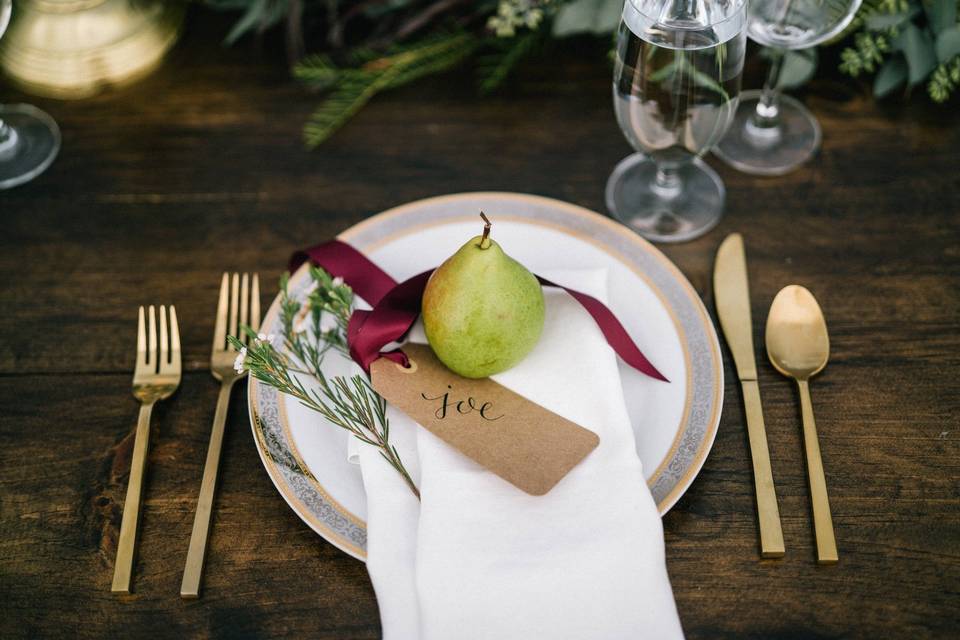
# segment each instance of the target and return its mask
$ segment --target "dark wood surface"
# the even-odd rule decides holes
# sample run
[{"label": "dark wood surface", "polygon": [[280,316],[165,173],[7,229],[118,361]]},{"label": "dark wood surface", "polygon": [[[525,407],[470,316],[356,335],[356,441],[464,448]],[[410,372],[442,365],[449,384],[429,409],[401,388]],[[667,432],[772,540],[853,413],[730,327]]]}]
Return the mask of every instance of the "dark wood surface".
[{"label": "dark wood surface", "polygon": [[[226,50],[218,46],[227,23],[194,14],[182,41],[159,72],[134,86],[82,102],[48,102],[3,87],[2,101],[30,100],[53,114],[63,129],[63,152],[50,170],[32,184],[0,193],[0,615],[0,637],[265,637],[376,638],[380,633],[376,603],[364,566],[317,537],[284,503],[261,466],[249,429],[242,390],[233,397],[202,600],[185,603],[177,595],[218,387],[206,369],[219,275],[225,270],[255,270],[273,284],[292,249],[330,236],[377,211],[425,196],[471,190],[511,190],[552,196],[603,211],[602,189],[610,168],[629,150],[612,118],[604,44],[574,43],[527,64],[503,92],[478,100],[469,76],[451,74],[382,96],[317,152],[302,149],[299,127],[317,100],[289,81],[280,57],[249,44]],[[728,186],[727,213],[719,228],[694,243],[663,247],[713,309],[709,284],[714,251],[727,232],[742,231],[747,240],[756,336],[776,290],[793,281],[812,288],[825,309],[831,331],[832,361],[812,387],[841,558],[837,567],[816,567],[796,396],[759,350],[761,387],[788,552],[782,561],[758,561],[755,511],[741,397],[728,360],[725,408],[716,442],[699,478],[664,520],[669,568],[684,629],[692,638],[947,638],[960,630],[960,209],[960,135],[956,105],[935,109],[919,95],[908,104],[876,105],[862,90],[827,73],[803,93],[825,129],[823,150],[809,166],[779,179],[744,176],[711,159]],[[177,396],[156,410],[134,594],[120,599],[109,592],[137,407],[129,391],[136,305],[174,302],[180,311],[186,372]]]}]

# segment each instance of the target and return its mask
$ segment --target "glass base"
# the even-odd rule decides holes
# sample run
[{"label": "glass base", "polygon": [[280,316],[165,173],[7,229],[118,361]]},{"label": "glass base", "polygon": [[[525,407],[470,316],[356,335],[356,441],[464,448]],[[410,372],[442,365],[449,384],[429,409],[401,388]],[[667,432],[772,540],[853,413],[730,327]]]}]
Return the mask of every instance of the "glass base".
[{"label": "glass base", "polygon": [[780,95],[778,106],[780,127],[766,129],[758,128],[753,123],[753,118],[761,93],[760,91],[748,91],[741,94],[740,103],[726,135],[714,149],[713,153],[731,166],[745,173],[757,175],[781,175],[791,172],[810,159],[819,148],[822,136],[820,125],[812,114],[798,101],[786,95]]},{"label": "glass base", "polygon": [[725,189],[719,176],[701,159],[697,158],[678,167],[679,186],[673,190],[658,188],[655,184],[657,168],[653,160],[639,153],[626,158],[617,165],[606,184],[606,205],[614,217],[647,239],[659,242],[682,242],[701,236],[714,227],[721,219],[725,198]]},{"label": "glass base", "polygon": [[55,121],[48,114],[30,105],[16,104],[14,105],[0,105],[0,120],[9,127],[7,137],[0,141],[0,189],[11,188],[26,182],[41,174],[53,162],[59,151],[61,142],[60,131]]}]

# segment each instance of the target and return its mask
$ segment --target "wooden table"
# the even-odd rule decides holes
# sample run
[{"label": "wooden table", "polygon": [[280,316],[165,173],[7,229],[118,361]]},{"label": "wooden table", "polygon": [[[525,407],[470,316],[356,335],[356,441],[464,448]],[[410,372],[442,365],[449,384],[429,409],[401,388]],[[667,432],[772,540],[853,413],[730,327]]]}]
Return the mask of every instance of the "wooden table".
[{"label": "wooden table", "polygon": [[[394,205],[439,193],[493,189],[545,194],[603,211],[602,189],[610,168],[630,151],[613,121],[603,43],[574,43],[526,66],[499,95],[477,99],[469,76],[447,75],[381,97],[317,152],[303,150],[299,128],[317,101],[288,79],[283,62],[248,45],[226,50],[218,46],[228,23],[197,16],[161,71],[133,87],[79,103],[29,99],[55,115],[63,130],[63,151],[51,170],[29,185],[0,193],[0,304],[0,637],[257,637],[376,638],[380,632],[375,598],[364,567],[315,535],[284,503],[261,466],[249,430],[244,392],[234,393],[202,599],[182,602],[178,593],[218,386],[206,371],[218,284],[223,270],[258,270],[267,282],[266,304],[290,252]],[[788,552],[782,561],[759,561],[753,489],[741,396],[728,359],[726,401],[716,444],[697,481],[665,518],[667,558],[681,618],[689,638],[954,638],[960,625],[960,253],[957,109],[924,107],[925,98],[880,107],[845,80],[817,80],[804,95],[826,132],[822,152],[809,166],[783,178],[763,179],[740,174],[711,159],[728,187],[727,213],[719,228],[693,243],[660,247],[678,264],[713,310],[710,282],[714,251],[727,232],[741,231],[747,240],[756,336],[760,336],[769,304],[780,287],[796,281],[815,291],[829,320],[834,357],[812,387],[841,557],[837,567],[816,567],[797,400],[789,383],[773,371],[759,345],[760,381]],[[178,395],[155,410],[140,547],[135,569],[135,595],[120,599],[109,591],[137,409],[130,392],[137,304],[176,303],[183,331],[185,374]],[[3,101],[28,99],[6,87]]]}]

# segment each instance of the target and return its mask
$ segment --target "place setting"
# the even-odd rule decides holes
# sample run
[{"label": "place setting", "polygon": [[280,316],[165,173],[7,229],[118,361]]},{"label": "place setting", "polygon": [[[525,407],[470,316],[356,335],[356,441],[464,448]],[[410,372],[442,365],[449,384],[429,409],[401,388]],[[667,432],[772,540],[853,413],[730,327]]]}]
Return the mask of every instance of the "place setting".
[{"label": "place setting", "polygon": [[[462,625],[472,624],[474,637],[583,637],[598,632],[603,637],[684,637],[667,570],[661,518],[694,482],[716,437],[723,401],[723,359],[711,316],[688,281],[662,253],[628,228],[580,207],[537,196],[491,192],[438,196],[383,212],[322,243],[294,253],[277,295],[261,319],[258,274],[222,274],[209,370],[221,385],[183,570],[181,598],[200,599],[229,396],[236,382],[248,377],[247,398],[253,439],[265,470],[290,508],[323,539],[366,564],[377,595],[385,638],[463,637]],[[747,265],[742,236],[733,233],[718,248],[714,273],[716,310],[740,378],[756,487],[759,542],[756,560],[782,558],[786,551],[762,413],[754,353]],[[822,313],[809,290],[790,284],[777,295],[770,310],[765,337],[772,365],[799,384],[819,564],[839,561],[807,381],[826,365],[830,345]],[[180,328],[174,307],[139,309],[134,396],[142,402],[111,590],[130,594],[152,405],[170,398],[181,382]]]},{"label": "place setting", "polygon": [[[319,537],[366,566],[375,591],[384,638],[684,638],[684,630],[668,572],[662,518],[695,483],[716,439],[722,412],[743,413],[755,494],[757,545],[753,561],[777,565],[797,545],[785,537],[761,399],[755,343],[762,340],[772,367],[797,384],[816,550],[810,564],[829,565],[840,562],[809,382],[827,365],[830,350],[826,319],[810,290],[786,281],[767,312],[764,335],[754,335],[747,255],[749,232],[731,233],[715,247],[712,310],[679,269],[649,241],[685,242],[714,228],[725,206],[724,184],[702,157],[713,148],[734,167],[749,162],[736,154],[750,144],[768,175],[798,166],[818,144],[819,128],[802,154],[793,101],[785,101],[781,120],[772,81],[745,117],[737,107],[747,34],[781,34],[780,47],[792,47],[786,27],[814,29],[794,46],[809,46],[851,17],[856,7],[811,14],[800,0],[796,23],[736,3],[686,3],[628,1],[624,6],[617,39],[613,87],[616,121],[637,152],[615,167],[605,189],[610,216],[540,195],[493,191],[440,195],[397,206],[305,247],[290,247],[291,259],[264,314],[258,273],[224,273],[208,313],[215,318],[208,369],[220,386],[184,557],[180,598],[201,601],[231,392],[243,378],[253,443],[267,475],[288,507]],[[175,307],[156,303],[138,309],[133,395],[141,403],[110,590],[121,595],[135,592],[138,525],[143,503],[152,407],[173,397],[182,381],[180,324]],[[724,399],[723,333],[742,394]]]}]

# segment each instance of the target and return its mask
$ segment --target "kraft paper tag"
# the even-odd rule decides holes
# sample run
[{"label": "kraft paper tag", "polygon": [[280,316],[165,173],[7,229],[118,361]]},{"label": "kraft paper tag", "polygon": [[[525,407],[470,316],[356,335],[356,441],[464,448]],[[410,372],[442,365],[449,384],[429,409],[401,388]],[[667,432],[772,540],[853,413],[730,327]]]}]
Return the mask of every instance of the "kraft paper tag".
[{"label": "kraft paper tag", "polygon": [[407,369],[383,357],[371,365],[372,387],[389,402],[457,450],[527,493],[534,495],[544,495],[599,444],[599,437],[594,433],[543,408],[490,379],[470,379],[459,376],[448,369],[436,358],[429,346],[409,343],[402,348],[412,363]]}]

